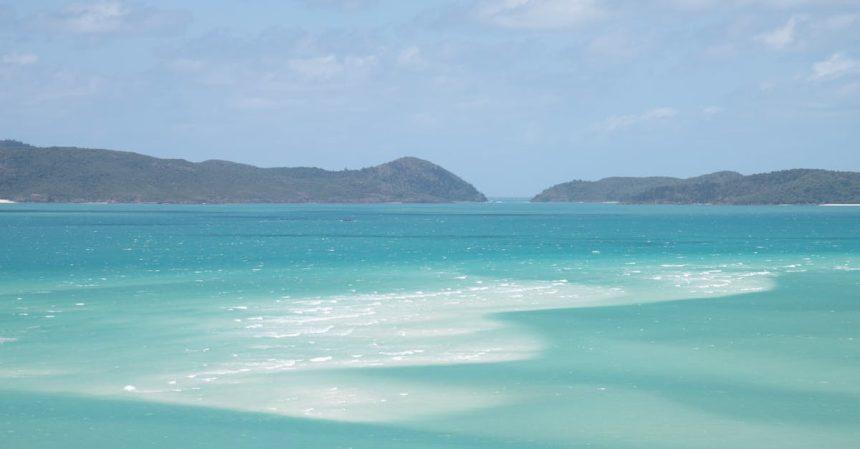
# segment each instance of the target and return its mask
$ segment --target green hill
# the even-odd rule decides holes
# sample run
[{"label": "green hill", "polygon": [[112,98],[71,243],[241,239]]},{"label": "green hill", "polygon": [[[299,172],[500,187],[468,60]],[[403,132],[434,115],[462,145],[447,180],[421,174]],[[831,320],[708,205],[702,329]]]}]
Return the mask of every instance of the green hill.
[{"label": "green hill", "polygon": [[468,201],[486,201],[485,197],[472,186],[450,172],[428,161],[407,157],[377,166],[357,170],[329,171],[317,168],[263,168],[225,161],[213,160],[197,163],[179,159],[161,159],[130,152],[62,147],[38,148],[20,142],[0,140],[0,198],[21,202],[222,203],[300,203],[309,202],[348,203],[412,202],[425,203]]},{"label": "green hill", "polygon": [[860,203],[860,173],[809,169],[794,169],[746,176],[726,171],[685,179],[667,177],[621,178],[605,178],[598,181],[573,181],[553,186],[534,197],[533,202],[616,202],[642,204],[811,204],[833,203],[852,204]]}]

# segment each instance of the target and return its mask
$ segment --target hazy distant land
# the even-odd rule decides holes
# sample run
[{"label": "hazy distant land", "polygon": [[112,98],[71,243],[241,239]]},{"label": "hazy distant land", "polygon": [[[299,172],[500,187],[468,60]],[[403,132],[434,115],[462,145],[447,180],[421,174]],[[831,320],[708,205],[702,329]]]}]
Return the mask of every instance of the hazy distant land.
[{"label": "hazy distant land", "polygon": [[853,204],[860,203],[860,173],[811,169],[794,169],[746,176],[735,172],[725,171],[684,179],[668,177],[612,177],[594,181],[577,180],[552,186],[533,198],[533,202],[615,202],[637,204],[725,204],[740,205],[763,204]]},{"label": "hazy distant land", "polygon": [[15,141],[0,141],[0,198],[19,202],[207,203],[373,203],[392,202],[431,203],[464,201],[485,202],[485,196],[469,184],[445,169],[425,160],[407,157],[376,166],[357,170],[330,171],[317,168],[263,168],[232,162],[213,160],[196,163],[178,159],[161,159],[131,152],[67,147],[39,148]]},{"label": "hazy distant land", "polygon": [[[228,161],[212,160],[196,163],[180,159],[162,159],[130,152],[69,147],[37,147],[11,140],[1,140],[0,146],[0,202],[71,202],[152,203],[369,203],[399,202],[408,203],[485,202],[487,198],[473,186],[440,166],[418,158],[406,157],[372,167],[355,170],[330,171],[318,168],[263,168]],[[746,176],[736,172],[723,171],[685,179],[669,177],[613,177],[592,181],[575,180],[550,187],[532,198],[532,202],[614,202],[634,204],[814,204],[843,205],[860,204],[860,173],[811,169],[794,169]]]}]

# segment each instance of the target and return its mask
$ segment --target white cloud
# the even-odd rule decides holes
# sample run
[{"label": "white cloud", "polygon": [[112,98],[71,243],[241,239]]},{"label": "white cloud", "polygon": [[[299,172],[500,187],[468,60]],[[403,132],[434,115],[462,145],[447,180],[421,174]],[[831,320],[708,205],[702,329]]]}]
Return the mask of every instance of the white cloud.
[{"label": "white cloud", "polygon": [[118,0],[105,0],[87,3],[75,3],[67,6],[61,10],[47,16],[44,21],[46,26],[51,30],[57,30],[86,35],[102,35],[124,33],[137,33],[174,31],[183,27],[190,19],[189,15],[180,11],[159,9],[142,5],[126,3]]},{"label": "white cloud", "polygon": [[702,114],[706,116],[713,116],[718,115],[724,112],[725,110],[724,108],[717,106],[707,106],[702,109]]},{"label": "white cloud", "polygon": [[291,70],[297,74],[307,79],[314,80],[328,80],[345,73],[361,71],[373,67],[376,63],[376,56],[370,56],[366,57],[348,56],[342,58],[332,54],[324,56],[292,59],[288,61],[288,65]]},{"label": "white cloud", "polygon": [[612,132],[622,130],[634,126],[648,123],[665,121],[675,117],[679,114],[676,109],[668,107],[658,107],[639,114],[635,114],[611,116],[606,119],[597,125],[596,129],[606,132]]},{"label": "white cloud", "polygon": [[479,18],[502,27],[522,29],[557,29],[568,28],[601,17],[604,13],[595,0],[493,0],[486,1],[480,5],[477,11]]},{"label": "white cloud", "polygon": [[646,40],[643,36],[631,36],[625,33],[615,32],[597,36],[587,45],[586,49],[589,55],[601,61],[627,61],[634,57],[638,51],[639,52],[643,46],[647,45]]},{"label": "white cloud", "polygon": [[38,56],[34,54],[30,53],[13,53],[4,54],[0,60],[4,64],[22,66],[33,64],[38,62]]},{"label": "white cloud", "polygon": [[782,26],[772,31],[760,34],[756,38],[757,41],[765,45],[775,49],[782,49],[792,44],[795,40],[796,29],[798,24],[803,20],[797,16],[793,16]]},{"label": "white cloud", "polygon": [[349,33],[322,34],[281,28],[265,29],[260,34],[242,34],[227,32],[213,32],[188,41],[183,45],[162,53],[162,64],[177,83],[182,83],[195,93],[205,92],[215,100],[229,108],[248,111],[273,110],[293,110],[310,105],[326,109],[360,107],[355,103],[350,103],[346,98],[367,96],[369,91],[379,87],[376,83],[380,66],[396,63],[397,53],[391,54],[375,41],[371,46],[361,34]]},{"label": "white cloud", "polygon": [[812,81],[823,81],[834,80],[845,76],[854,75],[860,73],[860,61],[851,58],[841,53],[833,53],[828,59],[814,63],[812,67],[812,74],[808,77]]},{"label": "white cloud", "polygon": [[397,64],[402,67],[417,69],[421,69],[426,67],[427,63],[422,54],[421,50],[416,46],[411,46],[401,51],[397,57]]},{"label": "white cloud", "polygon": [[83,33],[99,33],[116,31],[122,27],[124,19],[129,15],[129,11],[127,7],[118,2],[101,2],[90,4],[77,4],[68,6],[60,17],[66,27],[72,31]]},{"label": "white cloud", "polygon": [[279,104],[278,102],[269,97],[249,96],[240,95],[240,96],[234,99],[232,103],[233,106],[238,109],[249,110],[263,110],[276,108]]},{"label": "white cloud", "polygon": [[377,0],[298,0],[298,2],[311,7],[332,7],[346,9],[356,9],[376,5]]},{"label": "white cloud", "polygon": [[842,95],[847,96],[854,95],[860,92],[860,83],[856,82],[852,82],[838,88],[838,92]]},{"label": "white cloud", "polygon": [[11,101],[24,107],[43,107],[47,105],[58,108],[53,114],[63,110],[75,101],[91,99],[104,92],[108,85],[107,80],[72,69],[64,70],[43,69],[21,71],[8,80],[10,85],[15,85],[17,89],[0,89],[0,101],[7,103]]},{"label": "white cloud", "polygon": [[781,9],[785,9],[808,5],[821,5],[825,4],[834,5],[856,5],[858,0],[661,0],[665,3],[686,9],[698,9],[710,7],[741,6],[760,6]]},{"label": "white cloud", "polygon": [[854,14],[837,14],[818,21],[814,25],[817,30],[823,30],[832,32],[835,31],[841,31],[852,28],[860,19],[860,15]]},{"label": "white cloud", "polygon": [[328,55],[326,56],[312,57],[308,58],[292,59],[288,61],[289,67],[298,74],[308,78],[317,78],[328,79],[342,72],[344,67],[335,55]]}]

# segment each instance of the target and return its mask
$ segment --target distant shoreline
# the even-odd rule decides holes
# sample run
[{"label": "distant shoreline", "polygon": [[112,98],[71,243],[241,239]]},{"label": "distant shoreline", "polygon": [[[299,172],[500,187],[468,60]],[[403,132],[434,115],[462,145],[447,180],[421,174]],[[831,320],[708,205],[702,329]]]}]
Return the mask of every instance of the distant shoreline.
[{"label": "distant shoreline", "polygon": [[600,202],[615,201],[628,204],[698,204],[771,205],[793,204],[825,205],[836,204],[860,204],[860,172],[840,171],[817,169],[791,169],[748,175],[730,171],[722,171],[689,178],[661,177],[613,177],[592,181],[576,180],[554,185],[535,196],[531,201],[540,202],[573,202],[577,201]]},{"label": "distant shoreline", "polygon": [[309,203],[313,202],[326,203],[445,203],[459,201],[484,202],[487,198],[472,185],[440,166],[422,159],[406,156],[381,164],[360,169],[336,171],[310,167],[263,167],[218,160],[192,162],[180,159],[157,158],[132,152],[68,147],[36,147],[12,140],[0,140],[0,198],[23,202],[87,203],[92,202],[125,203]]}]

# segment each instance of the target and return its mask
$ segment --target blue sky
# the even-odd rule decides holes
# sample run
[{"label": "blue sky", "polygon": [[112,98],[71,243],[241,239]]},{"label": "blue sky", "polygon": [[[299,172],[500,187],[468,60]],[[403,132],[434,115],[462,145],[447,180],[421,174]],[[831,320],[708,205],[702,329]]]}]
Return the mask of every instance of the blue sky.
[{"label": "blue sky", "polygon": [[463,176],[491,196],[527,196],[557,182],[620,175],[695,175],[726,168],[747,173],[797,167],[859,170],[860,161],[860,0],[374,0],[325,0],[24,1],[0,2],[0,136],[40,145],[68,145],[131,150],[163,157],[179,157],[197,161],[218,158],[269,166],[318,166],[331,169],[361,168],[408,154],[429,159]]}]

